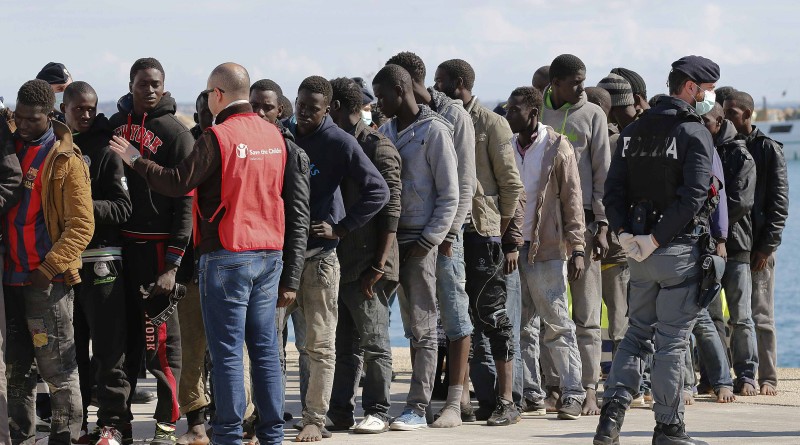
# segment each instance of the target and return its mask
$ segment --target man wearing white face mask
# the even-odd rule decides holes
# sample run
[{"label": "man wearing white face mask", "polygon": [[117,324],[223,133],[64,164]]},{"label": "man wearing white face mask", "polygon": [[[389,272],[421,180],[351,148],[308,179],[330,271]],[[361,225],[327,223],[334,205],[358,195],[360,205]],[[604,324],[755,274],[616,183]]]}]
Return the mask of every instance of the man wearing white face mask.
[{"label": "man wearing white face mask", "polygon": [[643,366],[642,358],[653,352],[652,387],[656,423],[652,444],[657,445],[707,444],[685,434],[683,416],[683,361],[692,327],[697,316],[707,302],[699,284],[704,279],[701,261],[702,239],[708,239],[711,216],[718,200],[719,183],[712,181],[713,140],[699,116],[711,110],[714,104],[713,90],[719,77],[719,65],[703,57],[686,56],[673,63],[668,79],[670,94],[659,99],[655,106],[623,130],[615,149],[605,187],[604,203],[611,230],[619,233],[620,242],[627,255],[630,268],[629,327],[614,357],[611,371],[605,385],[604,404],[594,440],[595,445],[617,445],[625,412],[639,388]]},{"label": "man wearing white face mask", "polygon": [[56,96],[55,111],[55,118],[61,122],[66,122],[60,107],[63,102],[64,89],[73,82],[71,74],[62,63],[54,62],[50,62],[43,67],[41,71],[37,74],[36,79],[47,81]]}]

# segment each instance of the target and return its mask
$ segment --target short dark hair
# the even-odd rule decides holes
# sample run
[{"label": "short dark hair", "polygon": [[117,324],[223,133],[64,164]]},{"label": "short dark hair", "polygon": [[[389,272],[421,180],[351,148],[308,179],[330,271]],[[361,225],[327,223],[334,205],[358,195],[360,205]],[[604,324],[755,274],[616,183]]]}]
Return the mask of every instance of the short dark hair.
[{"label": "short dark hair", "polygon": [[609,114],[612,107],[612,99],[609,91],[601,87],[586,87],[584,91],[585,91],[587,97],[587,101],[594,104],[599,106],[607,116]]},{"label": "short dark hair", "polygon": [[361,110],[362,106],[363,98],[360,86],[356,82],[349,78],[343,77],[342,77],[331,80],[330,82],[332,89],[332,100],[338,100],[341,104],[343,108],[352,114],[357,113]]},{"label": "short dark hair", "polygon": [[271,91],[275,92],[277,96],[282,96],[283,94],[281,87],[277,83],[270,79],[262,79],[255,82],[250,88],[250,93],[254,90],[261,91]]},{"label": "short dark hair", "polygon": [[153,58],[140,58],[134,62],[130,70],[130,81],[133,82],[134,78],[139,71],[149,69],[155,69],[159,71],[162,75],[162,77],[165,77],[165,73],[163,68],[161,64],[157,59]]},{"label": "short dark hair", "polygon": [[734,87],[730,86],[721,86],[723,87],[716,88],[715,91],[716,98],[716,102],[722,105],[726,99],[728,99],[731,95],[733,93],[737,91]]},{"label": "short dark hair", "polygon": [[530,86],[524,86],[516,88],[512,91],[511,96],[520,98],[524,104],[538,110],[540,117],[543,110],[543,100],[542,93],[537,88]]},{"label": "short dark hair", "polygon": [[387,64],[376,74],[373,80],[373,84],[393,87],[397,85],[405,87],[409,87],[412,82],[411,75],[401,66],[393,64]]},{"label": "short dark hair", "polygon": [[727,99],[729,101],[735,102],[738,106],[747,110],[754,111],[755,109],[755,105],[753,99],[751,95],[743,91],[736,91],[731,94]]},{"label": "short dark hair", "polygon": [[656,94],[648,100],[648,104],[651,108],[655,107],[658,101],[662,98],[668,96],[665,94]]},{"label": "short dark hair", "polygon": [[20,88],[18,92],[16,103],[34,107],[41,107],[43,111],[48,112],[54,109],[55,103],[55,95],[50,86],[46,81],[36,79],[25,82]]},{"label": "short dark hair", "polygon": [[582,60],[576,56],[571,54],[562,54],[555,58],[550,65],[549,72],[549,78],[551,82],[555,79],[563,79],[569,76],[578,74],[582,70],[585,74],[586,67]]},{"label": "short dark hair", "polygon": [[279,98],[279,104],[283,107],[283,111],[279,118],[284,119],[289,117],[293,115],[293,106],[291,101],[285,96],[281,95]]},{"label": "short dark hair", "polygon": [[464,88],[470,91],[473,89],[475,78],[475,72],[469,63],[461,59],[450,59],[440,64],[439,67],[446,72],[453,80],[460,78],[463,80]]},{"label": "short dark hair", "polygon": [[386,65],[393,64],[403,67],[411,75],[412,81],[423,84],[426,76],[426,68],[422,59],[415,53],[405,51],[407,52],[401,52],[390,58],[386,63]]},{"label": "short dark hair", "polygon": [[675,95],[680,94],[681,91],[684,85],[687,81],[692,80],[687,74],[680,70],[672,69],[668,76],[668,83],[669,93]]},{"label": "short dark hair", "polygon": [[326,79],[320,76],[310,76],[303,80],[298,88],[298,92],[302,90],[306,90],[312,93],[317,93],[322,94],[328,104],[330,103],[332,96],[332,88],[330,82]]},{"label": "short dark hair", "polygon": [[89,94],[93,95],[97,98],[96,92],[92,86],[88,83],[83,81],[74,81],[66,87],[64,91],[63,100],[65,104],[69,103],[79,95],[84,95]]}]

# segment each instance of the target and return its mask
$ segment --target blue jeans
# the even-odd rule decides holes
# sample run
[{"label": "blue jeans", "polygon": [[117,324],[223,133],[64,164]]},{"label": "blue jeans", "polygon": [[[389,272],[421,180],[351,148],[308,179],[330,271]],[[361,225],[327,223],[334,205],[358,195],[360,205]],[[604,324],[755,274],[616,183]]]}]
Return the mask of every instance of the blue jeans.
[{"label": "blue jeans", "polygon": [[[698,316],[693,331],[696,340],[699,359],[708,377],[709,382],[716,392],[723,387],[733,388],[733,384],[727,358],[725,349],[714,324],[707,309],[703,309]],[[691,360],[691,349],[686,353]],[[693,375],[695,370],[690,366]]]},{"label": "blue jeans", "polygon": [[[549,351],[559,379],[559,386],[562,392],[562,402],[571,397],[581,403],[585,400],[586,392],[581,383],[581,364],[574,323],[568,314],[566,261],[560,260],[537,261],[531,264],[528,260],[529,249],[526,247],[520,250],[520,272],[522,292],[521,342],[520,349],[525,364],[524,371],[524,395],[533,400],[544,399],[545,393],[541,384],[539,359],[540,351],[545,348]],[[539,342],[540,320],[544,320],[545,330],[541,350]]]},{"label": "blue jeans", "polygon": [[465,289],[466,281],[466,276],[464,254],[463,233],[459,233],[452,244],[452,258],[444,255],[437,255],[436,262],[436,291],[439,310],[443,328],[449,340],[454,341],[472,334],[473,328],[469,313],[469,298]]},{"label": "blue jeans", "polygon": [[[722,281],[730,314],[730,323],[732,327],[730,344],[731,362],[735,374],[737,378],[737,391],[741,389],[741,385],[745,382],[757,387],[755,380],[759,361],[756,351],[756,336],[751,307],[752,283],[750,266],[749,262],[742,262],[729,259],[726,264],[725,271]],[[722,300],[718,298],[707,308],[713,319],[722,319]]]},{"label": "blue jeans", "polygon": [[[470,365],[470,375],[479,405],[488,408],[494,408],[496,404],[497,373],[492,356],[488,337],[481,331],[476,331],[473,337],[473,355]],[[521,297],[521,287],[519,269],[505,276],[507,291],[506,308],[507,314],[512,323],[513,329],[512,339],[515,351],[520,351]],[[523,363],[522,354],[518,352],[514,355],[512,396],[514,403],[520,407],[523,395]]]},{"label": "blue jeans", "polygon": [[278,292],[278,283],[282,268],[281,252],[264,250],[235,253],[223,249],[200,256],[199,281],[202,311],[209,351],[213,365],[212,376],[216,413],[211,423],[214,431],[212,442],[216,444],[237,445],[242,444],[242,422],[246,406],[243,366],[243,347],[246,342],[251,361],[254,401],[259,414],[259,423],[256,428],[256,435],[262,444],[277,444],[283,441],[283,415],[282,410],[284,394],[279,356],[275,314]]}]

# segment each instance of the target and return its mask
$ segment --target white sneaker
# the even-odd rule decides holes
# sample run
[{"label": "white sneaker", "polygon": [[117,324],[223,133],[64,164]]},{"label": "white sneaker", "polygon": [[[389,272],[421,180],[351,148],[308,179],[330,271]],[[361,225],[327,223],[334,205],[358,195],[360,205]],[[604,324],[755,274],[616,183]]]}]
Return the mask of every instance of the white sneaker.
[{"label": "white sneaker", "polygon": [[354,433],[365,434],[377,434],[385,432],[389,430],[389,423],[385,420],[375,415],[369,414],[358,424],[354,427]]},{"label": "white sneaker", "polygon": [[630,407],[631,408],[647,408],[648,406],[646,402],[645,401],[644,396],[645,395],[641,394],[639,396],[632,400]]}]

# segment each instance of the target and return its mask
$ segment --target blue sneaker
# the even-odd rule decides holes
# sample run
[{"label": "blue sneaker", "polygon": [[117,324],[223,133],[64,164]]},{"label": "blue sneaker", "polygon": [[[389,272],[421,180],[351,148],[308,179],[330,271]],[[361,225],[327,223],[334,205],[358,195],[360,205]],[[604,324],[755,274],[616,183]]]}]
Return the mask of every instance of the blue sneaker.
[{"label": "blue sneaker", "polygon": [[390,429],[396,431],[411,431],[428,427],[425,416],[418,415],[412,410],[407,409],[402,414],[402,415],[394,419],[390,426]]}]

